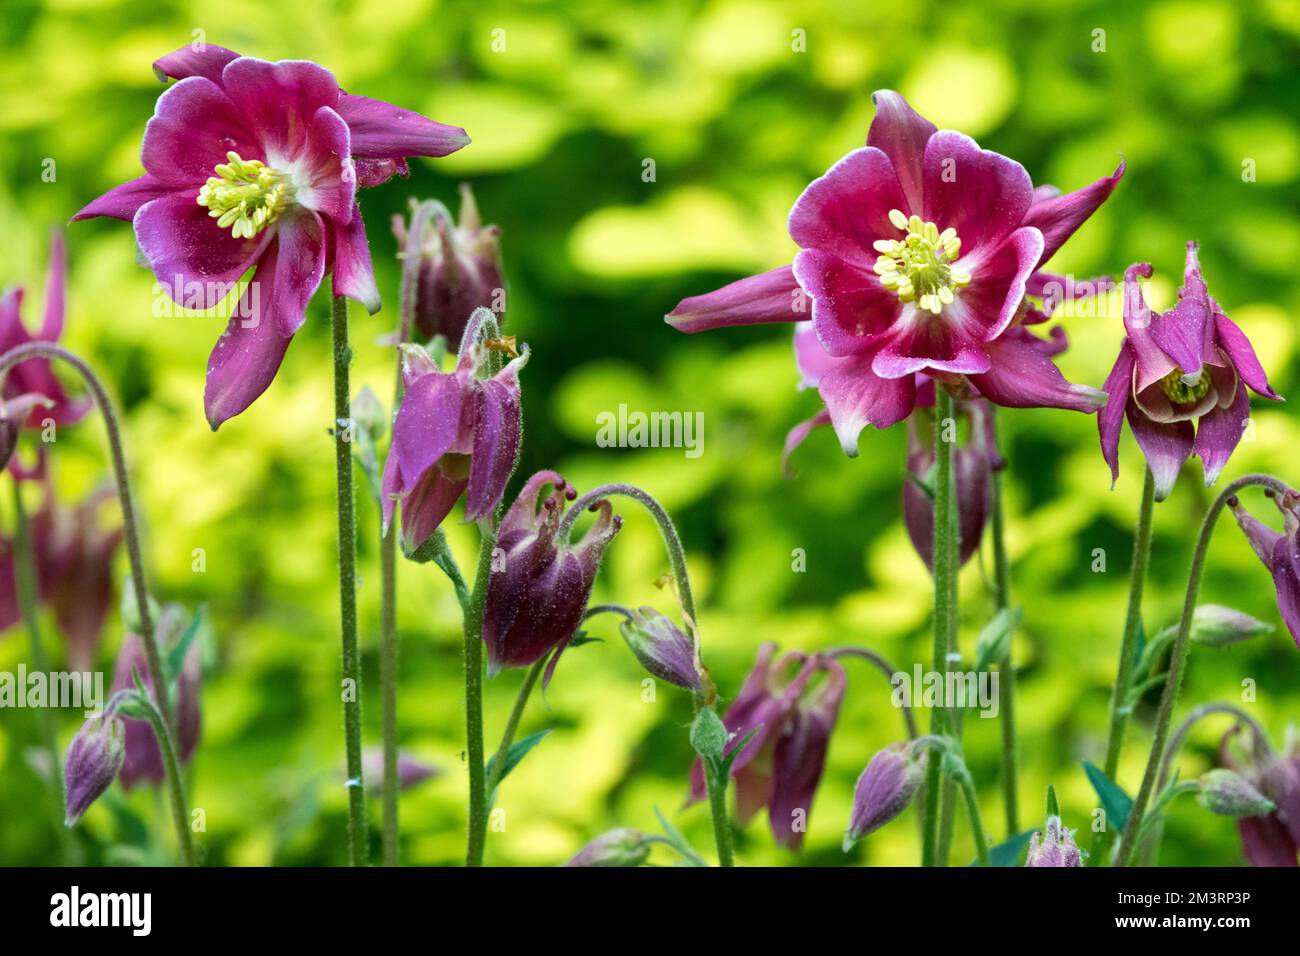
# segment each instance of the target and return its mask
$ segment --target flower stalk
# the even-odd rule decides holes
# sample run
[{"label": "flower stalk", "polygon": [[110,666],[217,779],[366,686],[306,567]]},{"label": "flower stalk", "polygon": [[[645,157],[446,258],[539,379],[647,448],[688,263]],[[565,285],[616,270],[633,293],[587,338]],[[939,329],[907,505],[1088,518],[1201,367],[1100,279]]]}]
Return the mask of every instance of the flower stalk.
[{"label": "flower stalk", "polygon": [[356,529],[352,455],[350,441],[352,425],[349,374],[351,354],[348,338],[347,299],[337,295],[332,298],[332,330],[334,381],[335,440],[338,516],[338,559],[342,654],[343,696],[348,802],[349,861],[352,866],[364,866],[367,858],[367,835],[362,757],[361,679],[357,629],[356,592]]},{"label": "flower stalk", "polygon": [[1201,527],[1190,567],[1185,599],[1157,716],[1151,750],[1139,792],[1135,798],[1118,850],[1117,863],[1123,867],[1129,864],[1137,848],[1139,830],[1155,787],[1158,773],[1164,754],[1174,707],[1176,702],[1190,645],[1189,636],[1210,539],[1219,515],[1232,497],[1245,488],[1259,485],[1276,494],[1285,494],[1289,487],[1273,476],[1262,474],[1250,474],[1231,482],[1209,507]]},{"label": "flower stalk", "polygon": [[148,719],[153,727],[163,759],[170,797],[171,808],[176,831],[179,855],[184,866],[192,867],[196,865],[196,856],[191,833],[188,807],[174,738],[154,700],[144,695],[140,695]]},{"label": "flower stalk", "polygon": [[483,626],[486,597],[497,536],[495,519],[480,521],[481,540],[474,586],[464,618],[463,638],[466,711],[466,757],[469,774],[469,830],[467,850],[467,867],[482,867],[486,841],[487,815],[487,791],[484,758],[483,702]]},{"label": "flower stalk", "polygon": [[[1002,762],[1002,776],[1007,837],[1011,837],[1019,832],[1017,792],[1017,741],[1014,706],[1015,688],[1015,670],[1011,642],[1008,638],[1006,654],[999,666],[999,711],[1001,716]],[[1009,564],[1005,541],[1005,525],[1003,505],[1003,489],[1001,471],[994,471],[991,484],[992,539],[994,572],[995,604],[999,612],[1007,610],[1010,604]]]}]

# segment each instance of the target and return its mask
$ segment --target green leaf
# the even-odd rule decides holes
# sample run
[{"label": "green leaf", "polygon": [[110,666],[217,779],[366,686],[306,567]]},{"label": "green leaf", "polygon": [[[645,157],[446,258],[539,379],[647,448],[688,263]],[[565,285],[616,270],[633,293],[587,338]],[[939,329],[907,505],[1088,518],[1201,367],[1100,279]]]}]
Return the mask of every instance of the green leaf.
[{"label": "green leaf", "polygon": [[596,636],[591,635],[579,629],[571,639],[567,648],[574,648],[593,643],[605,643],[604,639]]},{"label": "green leaf", "polygon": [[[514,742],[507,753],[497,784],[499,785],[533,748],[538,744],[551,732],[552,728],[548,728],[529,735]],[[486,772],[490,777],[493,771],[496,760],[496,754],[487,763]]]},{"label": "green leaf", "polygon": [[[1022,853],[1032,837],[1034,830],[1029,829],[989,849],[991,867],[1014,867],[1019,865]],[[971,866],[980,866],[978,859],[969,864]]]},{"label": "green leaf", "polygon": [[169,651],[165,665],[169,683],[174,688],[184,667],[184,663],[190,647],[199,632],[205,611],[206,605],[200,605],[197,609],[187,628],[178,641]]},{"label": "green leaf", "polygon": [[1048,816],[1060,816],[1059,803],[1053,786],[1049,785],[1047,789],[1046,807]]},{"label": "green leaf", "polygon": [[668,842],[671,847],[683,857],[682,865],[698,867],[708,867],[707,863],[694,849],[682,834],[672,825],[661,811],[657,805],[653,809]]},{"label": "green leaf", "polygon": [[1084,760],[1083,767],[1090,782],[1097,793],[1102,807],[1106,814],[1107,824],[1121,830],[1126,826],[1133,802],[1124,790],[1101,770],[1090,762]]},{"label": "green leaf", "polygon": [[1010,646],[1011,636],[1019,625],[1022,615],[1022,609],[1018,608],[1002,608],[982,630],[977,640],[977,650],[975,671],[980,672],[987,670],[990,664],[999,663],[1005,660]]},{"label": "green leaf", "polygon": [[759,733],[764,725],[760,724],[750,730],[727,754],[719,763],[719,776],[725,779],[731,768],[749,742]]}]

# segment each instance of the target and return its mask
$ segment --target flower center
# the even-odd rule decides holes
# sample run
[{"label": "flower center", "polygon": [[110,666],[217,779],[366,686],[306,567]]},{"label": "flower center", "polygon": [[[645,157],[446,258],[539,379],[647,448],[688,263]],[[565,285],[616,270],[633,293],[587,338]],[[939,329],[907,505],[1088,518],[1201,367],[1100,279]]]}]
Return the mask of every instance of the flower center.
[{"label": "flower center", "polygon": [[1186,375],[1180,368],[1175,367],[1160,380],[1160,387],[1165,396],[1175,405],[1191,405],[1201,400],[1208,392],[1211,386],[1211,378],[1203,370],[1193,375]]},{"label": "flower center", "polygon": [[902,240],[878,240],[872,245],[880,254],[873,269],[885,287],[895,292],[901,302],[916,302],[919,307],[938,315],[943,306],[954,302],[955,293],[971,281],[971,274],[950,265],[960,253],[961,242],[953,228],[947,228],[941,232],[935,223],[922,221],[918,215],[907,216],[895,208],[888,213],[891,223],[906,234]]},{"label": "flower center", "polygon": [[236,152],[227,152],[228,163],[216,165],[215,174],[201,188],[195,202],[209,209],[209,216],[216,218],[220,227],[230,228],[234,239],[251,238],[275,221],[293,198],[293,188],[287,175],[256,160],[244,161]]}]

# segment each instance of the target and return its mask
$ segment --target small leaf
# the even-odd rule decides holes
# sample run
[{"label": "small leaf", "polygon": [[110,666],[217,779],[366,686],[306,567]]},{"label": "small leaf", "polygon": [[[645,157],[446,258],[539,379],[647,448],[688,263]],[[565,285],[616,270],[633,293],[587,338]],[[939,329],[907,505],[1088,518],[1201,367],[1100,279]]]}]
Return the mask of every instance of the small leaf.
[{"label": "small leaf", "polygon": [[759,732],[764,725],[760,724],[753,728],[734,746],[730,750],[720,763],[719,770],[719,776],[725,778],[734,763],[748,744]]},{"label": "small leaf", "polygon": [[604,643],[604,639],[587,633],[579,629],[571,639],[567,647],[572,648],[594,643]]},{"label": "small leaf", "polygon": [[1106,814],[1107,824],[1121,830],[1126,826],[1133,802],[1124,790],[1101,770],[1088,761],[1083,761],[1083,767],[1090,782],[1097,793],[1102,807]]},{"label": "small leaf", "polygon": [[1005,660],[1010,646],[1011,636],[1019,625],[1023,611],[1019,608],[1002,608],[985,626],[978,637],[975,672],[986,671],[990,664],[999,663]]},{"label": "small leaf", "polygon": [[686,839],[667,819],[657,805],[653,809],[668,842],[671,847],[683,857],[683,865],[699,867],[708,867],[707,863],[694,849]]},{"label": "small leaf", "polygon": [[[514,742],[508,751],[497,783],[499,785],[533,748],[538,744],[551,732],[552,728],[548,728],[529,735]],[[491,776],[496,760],[496,754],[487,763],[486,773]]]},{"label": "small leaf", "polygon": [[206,605],[200,605],[197,609],[187,628],[178,641],[169,651],[165,666],[168,677],[169,684],[174,688],[184,667],[184,663],[190,647],[198,633],[202,623]]},{"label": "small leaf", "polygon": [[1054,816],[1059,817],[1060,813],[1058,800],[1053,786],[1049,785],[1047,789],[1047,795],[1046,802],[1047,814],[1049,817]]},{"label": "small leaf", "polygon": [[[1020,857],[1035,831],[1031,829],[1016,835],[989,849],[990,865],[994,867],[1014,867],[1020,864]],[[977,858],[969,866],[981,866]]]}]

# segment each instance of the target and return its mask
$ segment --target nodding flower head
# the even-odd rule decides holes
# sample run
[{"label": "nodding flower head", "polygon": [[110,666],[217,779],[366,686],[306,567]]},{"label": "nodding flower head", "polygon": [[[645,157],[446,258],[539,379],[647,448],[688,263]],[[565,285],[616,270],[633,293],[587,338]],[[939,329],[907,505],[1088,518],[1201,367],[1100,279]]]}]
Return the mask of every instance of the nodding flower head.
[{"label": "nodding flower head", "polygon": [[[846,676],[840,664],[826,655],[791,651],[777,658],[777,646],[769,642],[760,646],[757,662],[722,720],[731,739],[728,754],[751,732],[755,731],[731,765],[731,771],[736,783],[736,814],[742,824],[766,806],[773,835],[779,844],[795,849],[801,847],[812,802],[823,773],[830,737],[837,721],[846,686]],[[691,774],[691,800],[702,799],[706,793],[703,766],[697,759]]]},{"label": "nodding flower head", "polygon": [[[470,314],[479,307],[501,312],[503,308],[504,284],[500,258],[500,227],[483,224],[471,189],[468,183],[461,185],[460,222],[452,220],[450,213],[439,204],[426,216],[418,206],[412,214],[410,226],[399,216],[394,216],[393,229],[404,255],[403,272],[415,271],[410,280],[415,290],[415,325],[426,341],[440,334],[450,343],[460,342]],[[408,248],[408,229],[421,225],[414,250]]]},{"label": "nodding flower head", "polygon": [[875,754],[858,779],[855,787],[853,807],[849,826],[844,835],[843,848],[846,852],[860,840],[886,825],[902,813],[910,804],[922,783],[927,753],[924,747],[908,743],[895,743]]},{"label": "nodding flower head", "polygon": [[605,833],[591,841],[565,865],[569,867],[638,867],[648,859],[651,842],[644,833],[630,828],[619,828]]},{"label": "nodding flower head", "polygon": [[1149,264],[1133,264],[1124,275],[1124,320],[1127,336],[1104,387],[1108,400],[1098,419],[1102,452],[1115,481],[1118,475],[1118,444],[1125,419],[1154,476],[1157,502],[1171,492],[1183,464],[1194,454],[1202,459],[1206,486],[1214,483],[1243,435],[1251,412],[1247,388],[1268,399],[1279,400],[1247,337],[1225,314],[1208,292],[1201,272],[1196,242],[1187,242],[1183,284],[1175,307],[1161,314],[1146,305],[1140,283],[1153,274]]},{"label": "nodding flower head", "polygon": [[1046,821],[1044,831],[1036,831],[1032,834],[1025,867],[1078,867],[1082,865],[1082,855],[1074,839],[1074,831],[1064,827],[1059,816],[1049,816]]},{"label": "nodding flower head", "polygon": [[505,668],[529,666],[554,650],[543,682],[549,682],[559,656],[573,636],[582,620],[604,552],[622,524],[607,499],[591,506],[597,517],[579,541],[561,540],[560,531],[568,502],[576,498],[576,491],[555,471],[540,471],[529,478],[502,519],[498,535],[499,565],[495,560],[487,588],[483,630],[491,675]]},{"label": "nodding flower head", "polygon": [[672,620],[651,607],[644,606],[631,613],[631,617],[620,622],[620,632],[634,655],[646,670],[657,678],[695,692],[700,691],[703,686],[701,668],[696,659],[695,644]]},{"label": "nodding flower head", "polygon": [[1279,612],[1293,639],[1300,645],[1300,493],[1289,489],[1283,494],[1269,494],[1283,516],[1283,530],[1279,533],[1261,522],[1248,512],[1235,496],[1229,499],[1228,504],[1256,554],[1272,575]]},{"label": "nodding flower head", "polygon": [[501,500],[517,460],[522,430],[518,373],[528,361],[528,347],[492,375],[493,341],[485,338],[496,324],[487,309],[478,309],[465,329],[455,370],[444,374],[423,347],[403,344],[404,395],[394,421],[393,436],[382,478],[384,524],[387,528],[399,501],[402,509],[402,543],[407,555],[414,554],[429,540],[463,493],[467,493],[466,520],[476,520],[491,514]]},{"label": "nodding flower head", "polygon": [[122,718],[114,713],[110,706],[102,716],[88,719],[74,737],[67,751],[64,768],[66,825],[73,826],[93,803],[104,793],[121,770],[125,757],[125,730]]},{"label": "nodding flower head", "polygon": [[[1274,805],[1271,810],[1238,817],[1236,821],[1247,861],[1256,867],[1296,867],[1300,844],[1300,743],[1293,728],[1288,728],[1285,745],[1280,753],[1273,750],[1268,741],[1252,734],[1244,750],[1233,746],[1244,733],[1240,725],[1225,733],[1220,745],[1220,762],[1254,791],[1258,798]],[[1255,810],[1262,809],[1262,805],[1256,801]]]},{"label": "nodding flower head", "polygon": [[164,290],[183,307],[208,309],[227,297],[250,269],[255,270],[209,360],[204,407],[213,428],[246,409],[270,386],[292,339],[305,320],[307,304],[327,274],[333,274],[333,293],[360,301],[372,314],[381,306],[356,191],[408,172],[408,156],[442,157],[469,143],[464,132],[385,102],[344,92],[328,69],[307,61],[268,62],[207,43],[200,49],[185,47],[154,62],[158,78],[178,80],[161,94],[145,130],[141,154],[145,175],[112,189],[82,209],[73,219],[107,216],[132,222],[139,248]]}]

